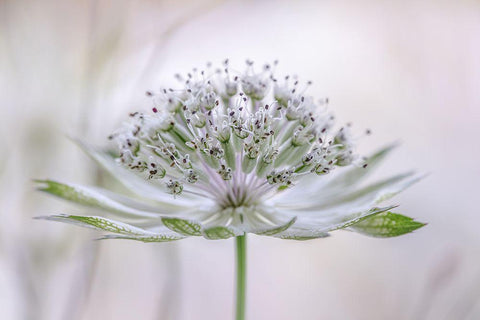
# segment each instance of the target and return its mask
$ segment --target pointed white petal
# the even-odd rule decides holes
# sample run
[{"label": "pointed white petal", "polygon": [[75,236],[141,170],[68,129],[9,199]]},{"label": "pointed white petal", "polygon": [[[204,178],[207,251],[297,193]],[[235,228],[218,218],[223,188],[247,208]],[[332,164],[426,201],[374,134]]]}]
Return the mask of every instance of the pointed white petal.
[{"label": "pointed white petal", "polygon": [[325,189],[328,191],[332,189],[351,187],[355,185],[364,180],[365,177],[376,169],[390,153],[394,149],[399,145],[395,143],[382,148],[367,158],[366,162],[367,166],[366,168],[360,167],[352,167],[346,170],[344,170],[340,173],[335,175],[331,181],[325,185]]},{"label": "pointed white petal", "polygon": [[318,197],[308,202],[295,205],[289,205],[275,204],[279,208],[288,209],[295,212],[305,212],[317,215],[329,215],[336,212],[357,212],[366,210],[379,203],[390,198],[422,179],[424,176],[413,175],[413,173],[407,173],[392,177],[370,185],[354,192],[346,193],[339,193],[338,195],[324,198],[320,192]]},{"label": "pointed white petal", "polygon": [[314,220],[303,217],[298,218],[295,224],[283,232],[279,233],[273,236],[284,239],[301,240],[307,240],[326,237],[328,236],[330,231],[346,228],[367,218],[380,213],[385,212],[393,208],[395,206],[390,206],[385,208],[374,208],[370,210],[353,214],[349,214],[344,216],[340,215],[340,216],[327,217],[322,220]]},{"label": "pointed white petal", "polygon": [[292,215],[287,215],[279,211],[272,207],[260,206],[254,206],[252,207],[243,208],[242,219],[238,227],[242,229],[246,232],[269,236],[285,231],[295,223],[296,217]]},{"label": "pointed white petal", "polygon": [[128,217],[157,218],[163,215],[170,215],[175,212],[185,211],[186,207],[175,206],[167,204],[163,207],[153,208],[149,208],[144,205],[138,203],[133,200],[123,196],[117,195],[110,191],[71,184],[66,184],[50,180],[38,180],[35,182],[40,183],[39,190],[46,192],[64,199],[84,205],[99,208],[115,214]]},{"label": "pointed white petal", "polygon": [[146,180],[120,165],[109,155],[94,148],[79,140],[73,139],[82,149],[86,153],[105,170],[108,172],[124,186],[139,197],[145,198],[160,202],[163,204],[167,203],[185,205],[190,203],[203,201],[204,199],[198,197],[190,194],[183,194],[175,198],[171,195],[167,193],[164,184]]},{"label": "pointed white petal", "polygon": [[294,217],[285,223],[274,227],[260,228],[252,232],[259,235],[272,236],[276,235],[290,229],[297,219],[297,217]]},{"label": "pointed white petal", "polygon": [[329,198],[347,190],[351,190],[362,182],[372,172],[376,169],[398,144],[391,144],[380,149],[367,158],[367,162],[368,166],[366,168],[360,167],[338,168],[328,175],[320,177],[315,175],[307,175],[302,180],[298,182],[298,187],[291,188],[282,193],[275,203],[279,205],[295,205],[300,202],[310,202],[310,199]]}]

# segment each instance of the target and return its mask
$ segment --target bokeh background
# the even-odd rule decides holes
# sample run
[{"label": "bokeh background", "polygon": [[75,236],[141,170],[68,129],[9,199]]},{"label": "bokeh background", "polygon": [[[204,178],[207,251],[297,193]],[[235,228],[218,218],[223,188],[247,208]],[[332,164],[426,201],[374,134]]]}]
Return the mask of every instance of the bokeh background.
[{"label": "bokeh background", "polygon": [[191,239],[165,244],[147,244],[124,241],[93,241],[99,234],[71,226],[31,219],[35,216],[53,213],[89,213],[85,210],[34,191],[33,178],[51,178],[86,184],[109,185],[114,183],[69,141],[67,136],[78,136],[98,145],[105,145],[107,135],[133,110],[150,106],[143,92],[174,82],[173,74],[204,66],[207,61],[218,63],[227,57],[240,69],[247,57],[261,63],[280,59],[279,73],[298,74],[304,81],[312,80],[311,95],[328,97],[340,120],[352,121],[357,129],[370,128],[374,134],[362,140],[360,150],[366,153],[390,141],[401,141],[402,145],[383,166],[379,174],[395,173],[414,168],[431,175],[396,198],[400,212],[429,223],[427,227],[404,237],[382,240],[337,231],[329,238],[300,243],[255,236],[249,236],[248,319],[400,319],[471,320],[480,318],[480,246],[478,200],[480,184],[480,3],[476,1],[298,1],[134,0],[100,1],[2,0],[0,4],[0,319],[181,319],[231,319],[233,314],[234,242]]}]

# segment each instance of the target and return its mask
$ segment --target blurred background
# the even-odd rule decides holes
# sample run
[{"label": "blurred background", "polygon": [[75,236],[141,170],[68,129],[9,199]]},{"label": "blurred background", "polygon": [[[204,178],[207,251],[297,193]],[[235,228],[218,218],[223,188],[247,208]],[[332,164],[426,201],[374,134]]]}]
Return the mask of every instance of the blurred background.
[{"label": "blurred background", "polygon": [[480,3],[476,1],[307,1],[134,0],[100,1],[2,0],[0,8],[0,319],[180,319],[231,319],[233,315],[234,240],[211,241],[195,238],[167,244],[147,244],[125,241],[93,241],[98,233],[66,225],[33,220],[34,216],[56,213],[85,213],[89,211],[34,191],[33,178],[49,178],[93,185],[108,185],[114,183],[69,141],[66,136],[79,136],[97,145],[106,145],[107,137],[131,111],[151,106],[143,92],[174,83],[173,74],[228,59],[241,70],[247,57],[263,64],[279,58],[279,73],[298,74],[302,80],[313,80],[309,93],[318,97],[328,96],[340,120],[354,122],[356,129],[371,128],[374,134],[362,140],[360,150],[366,153],[393,140],[403,143],[383,166],[379,174],[397,173],[413,168],[431,175],[396,198],[400,212],[430,224],[426,227],[404,237],[380,240],[340,231],[329,238],[300,243],[250,235],[248,253],[248,319],[400,319],[471,320],[480,318],[480,217],[477,207],[480,185]]}]

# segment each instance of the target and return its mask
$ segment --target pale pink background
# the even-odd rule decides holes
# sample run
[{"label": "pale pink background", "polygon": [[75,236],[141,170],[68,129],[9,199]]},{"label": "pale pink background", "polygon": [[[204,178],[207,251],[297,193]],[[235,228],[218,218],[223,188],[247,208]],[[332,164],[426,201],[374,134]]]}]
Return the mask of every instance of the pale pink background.
[{"label": "pale pink background", "polygon": [[107,142],[105,138],[131,110],[149,107],[143,91],[174,82],[172,74],[229,57],[239,69],[247,57],[262,63],[279,58],[281,72],[295,73],[305,80],[313,80],[311,95],[328,96],[340,119],[354,122],[357,129],[371,128],[374,134],[363,140],[359,150],[367,152],[383,144],[398,140],[403,144],[382,168],[381,174],[397,173],[413,168],[431,175],[393,200],[401,205],[398,210],[430,225],[409,236],[385,240],[373,239],[345,232],[335,232],[331,238],[306,242],[292,242],[257,236],[249,236],[248,319],[402,319],[480,319],[480,220],[478,207],[480,180],[480,2],[471,1],[302,1],[294,2],[258,1],[13,1],[0,1],[0,319],[232,319],[233,302],[233,240],[210,241],[194,238],[168,244],[146,244],[123,241],[92,242],[97,233],[70,226],[33,220],[32,216],[63,212],[90,213],[86,210],[34,192],[31,178],[51,178],[87,184],[95,182],[95,167],[65,136],[81,136],[98,145]]}]

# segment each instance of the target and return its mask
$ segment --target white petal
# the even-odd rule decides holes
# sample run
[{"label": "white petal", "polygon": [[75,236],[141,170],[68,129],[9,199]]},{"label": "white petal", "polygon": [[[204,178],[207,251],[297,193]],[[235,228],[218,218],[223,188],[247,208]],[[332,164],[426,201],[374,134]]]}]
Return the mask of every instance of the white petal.
[{"label": "white petal", "polygon": [[75,142],[95,161],[104,169],[108,172],[124,186],[139,197],[150,199],[158,202],[183,205],[203,202],[204,199],[194,195],[188,194],[183,194],[175,198],[170,194],[168,194],[164,184],[158,184],[150,180],[146,180],[120,165],[109,155],[103,152],[97,150],[83,142],[74,139]]},{"label": "white petal", "polygon": [[260,206],[255,206],[247,208],[243,216],[242,228],[247,232],[263,235],[273,235],[284,231],[291,227],[296,222],[296,216],[285,214],[272,207]]},{"label": "white petal", "polygon": [[360,189],[356,191],[347,193],[343,192],[333,196],[325,196],[319,190],[318,196],[312,199],[308,202],[293,204],[276,204],[277,207],[291,210],[295,212],[315,212],[316,215],[328,214],[333,211],[344,211],[349,212],[362,211],[367,209],[382,201],[387,200],[421,179],[423,176],[416,175],[412,177],[413,173],[406,173],[389,178]]},{"label": "white petal", "polygon": [[307,175],[301,180],[296,183],[296,186],[285,191],[276,200],[277,204],[294,204],[301,202],[310,202],[311,199],[318,199],[320,193],[322,197],[328,197],[349,190],[361,183],[369,174],[375,170],[378,166],[398,144],[392,144],[380,149],[367,158],[368,165],[366,168],[360,167],[356,167],[338,168],[331,173],[325,176]]},{"label": "white petal", "polygon": [[147,218],[157,218],[163,215],[166,216],[171,215],[176,212],[186,211],[188,208],[166,204],[155,208],[144,205],[124,196],[118,195],[112,192],[98,188],[93,188],[72,184],[66,184],[50,180],[37,180],[40,185],[39,190],[49,193],[67,200],[88,206],[99,208],[121,216]]},{"label": "white petal", "polygon": [[311,217],[303,216],[299,216],[295,224],[284,232],[278,234],[279,237],[284,238],[290,238],[298,240],[305,240],[328,236],[328,232],[348,227],[361,220],[367,217],[390,210],[396,206],[389,206],[382,208],[373,208],[373,209],[360,212],[345,214],[339,214],[331,216],[325,216],[321,218],[313,219]]},{"label": "white petal", "polygon": [[349,187],[356,185],[362,181],[372,172],[377,168],[390,153],[399,144],[392,144],[380,149],[373,154],[367,158],[366,163],[369,165],[365,168],[361,167],[350,167],[346,170],[342,170],[342,172],[338,174],[328,183],[325,186],[326,189],[334,191],[333,189]]}]

